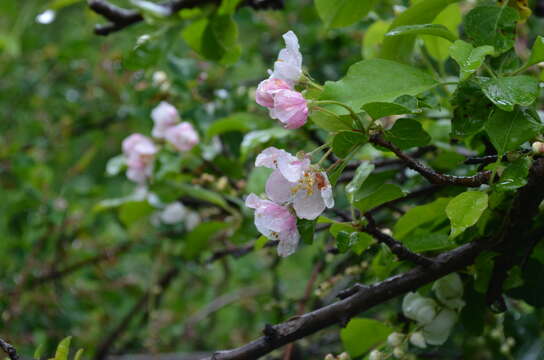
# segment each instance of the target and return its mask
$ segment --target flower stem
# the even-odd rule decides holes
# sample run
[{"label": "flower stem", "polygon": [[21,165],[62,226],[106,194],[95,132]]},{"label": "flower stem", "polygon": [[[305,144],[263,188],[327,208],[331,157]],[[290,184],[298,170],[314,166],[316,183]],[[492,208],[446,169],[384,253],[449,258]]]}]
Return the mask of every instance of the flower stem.
[{"label": "flower stem", "polygon": [[329,148],[318,162],[317,165],[320,166],[323,161],[325,161],[326,158],[331,154],[332,150],[332,148]]}]

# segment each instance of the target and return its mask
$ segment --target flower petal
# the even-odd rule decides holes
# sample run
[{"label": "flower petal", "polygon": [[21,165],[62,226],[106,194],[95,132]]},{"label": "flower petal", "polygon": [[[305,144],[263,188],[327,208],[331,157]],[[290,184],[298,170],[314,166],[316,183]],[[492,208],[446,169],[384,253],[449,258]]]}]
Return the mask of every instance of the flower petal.
[{"label": "flower petal", "polygon": [[266,188],[265,186],[267,196],[273,201],[280,204],[288,202],[292,200],[293,196],[292,188],[297,185],[295,183],[289,182],[282,174],[279,170],[275,170],[269,177],[266,183]]},{"label": "flower petal", "polygon": [[317,184],[314,184],[311,194],[308,194],[306,190],[299,190],[295,196],[293,206],[298,217],[304,219],[313,220],[317,218],[325,209],[325,202],[324,202],[320,192],[317,188]]}]

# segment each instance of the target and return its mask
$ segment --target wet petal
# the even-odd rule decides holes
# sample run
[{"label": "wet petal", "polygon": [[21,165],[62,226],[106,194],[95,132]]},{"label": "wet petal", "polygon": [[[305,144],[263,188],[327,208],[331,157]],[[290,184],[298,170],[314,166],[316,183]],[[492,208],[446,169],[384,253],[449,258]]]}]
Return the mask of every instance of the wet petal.
[{"label": "wet petal", "polygon": [[295,197],[293,205],[294,208],[298,217],[304,219],[313,220],[317,218],[325,209],[325,202],[324,202],[320,192],[317,188],[317,185],[314,185],[312,193],[308,194],[306,190],[302,190],[298,191]]},{"label": "wet petal", "polygon": [[279,170],[275,170],[269,177],[266,183],[266,193],[269,198],[273,201],[280,204],[288,202],[292,200],[293,196],[292,188],[297,185],[295,183],[289,182],[282,174]]}]

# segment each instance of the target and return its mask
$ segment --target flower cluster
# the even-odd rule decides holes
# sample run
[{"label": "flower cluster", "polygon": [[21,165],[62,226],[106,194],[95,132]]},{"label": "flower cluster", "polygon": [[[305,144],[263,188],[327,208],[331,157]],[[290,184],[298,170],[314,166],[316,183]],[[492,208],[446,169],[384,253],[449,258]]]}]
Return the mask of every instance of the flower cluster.
[{"label": "flower cluster", "polygon": [[[154,123],[152,131],[152,136],[157,139],[164,139],[178,151],[188,151],[198,143],[199,139],[198,135],[190,123],[186,122],[180,122],[180,117],[176,109],[170,104],[166,102],[161,102],[157,107],[152,110],[151,116]],[[122,146],[123,152],[128,169],[126,178],[139,184],[144,184],[151,175],[153,170],[153,165],[155,156],[158,151],[157,145],[148,137],[144,135],[136,133],[129,136],[123,141]]]},{"label": "flower cluster", "polygon": [[270,77],[259,84],[256,93],[256,102],[260,105],[268,108],[271,117],[280,121],[286,129],[295,129],[301,127],[306,123],[308,115],[308,105],[306,100],[301,93],[295,90],[294,87],[302,75],[302,56],[299,50],[299,44],[296,36],[291,30],[283,35],[286,45],[280,52],[273,71],[269,70]]},{"label": "flower cluster", "polygon": [[300,236],[296,226],[297,218],[312,220],[316,219],[326,208],[334,207],[334,202],[331,185],[326,174],[317,166],[312,165],[310,159],[304,156],[296,157],[283,150],[272,147],[268,147],[257,156],[255,165],[269,168],[273,170],[266,183],[265,189],[268,199],[262,200],[254,194],[250,194],[246,201],[246,206],[255,209],[255,223],[258,230],[269,239],[279,240],[278,252],[279,256],[288,256],[296,250]]}]

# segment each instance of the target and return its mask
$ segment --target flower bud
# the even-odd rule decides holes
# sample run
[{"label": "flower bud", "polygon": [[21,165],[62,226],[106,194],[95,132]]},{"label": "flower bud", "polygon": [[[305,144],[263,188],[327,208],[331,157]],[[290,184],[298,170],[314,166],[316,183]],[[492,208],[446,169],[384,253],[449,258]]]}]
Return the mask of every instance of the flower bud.
[{"label": "flower bud", "polygon": [[165,135],[166,140],[175,148],[180,151],[187,151],[193,148],[199,141],[198,135],[191,124],[187,122],[183,122],[175,126],[170,127],[166,130]]},{"label": "flower bud", "polygon": [[419,295],[418,293],[408,293],[403,300],[402,307],[404,315],[408,318],[416,321],[422,324],[428,324],[435,318],[436,314],[437,304],[433,299]]},{"label": "flower bud", "polygon": [[387,341],[390,346],[395,347],[401,345],[404,338],[404,335],[395,331],[388,336]]},{"label": "flower bud", "polygon": [[369,360],[383,360],[385,357],[383,353],[377,350],[373,350],[369,355]]},{"label": "flower bud", "polygon": [[286,89],[290,91],[291,87],[285,80],[274,78],[270,78],[260,82],[257,88],[255,95],[255,99],[258,104],[265,107],[269,108],[273,108],[274,104],[274,95],[280,90]]},{"label": "flower bud", "polygon": [[336,360],[336,358],[331,354],[327,354],[324,359],[325,360]]},{"label": "flower bud", "polygon": [[286,129],[295,129],[301,127],[306,123],[308,115],[308,108],[307,101],[300,92],[292,90],[279,90],[274,96],[274,105],[270,112],[271,117],[280,121]]},{"label": "flower bud", "polygon": [[434,282],[432,289],[434,290],[439,301],[448,307],[456,310],[460,310],[465,304],[462,299],[463,293],[463,284],[460,277],[457,273],[452,273]]},{"label": "flower bud", "polygon": [[164,138],[167,132],[180,121],[180,118],[178,112],[175,107],[168,103],[169,102],[162,101],[159,105],[154,108],[151,113],[151,117],[154,123],[154,126],[152,130],[152,136],[156,138]]},{"label": "flower bud", "polygon": [[532,144],[532,149],[535,154],[543,154],[544,152],[544,143],[542,142],[537,141]]},{"label": "flower bud", "polygon": [[419,348],[426,348],[426,343],[423,334],[420,332],[414,332],[410,337],[410,343],[415,346]]},{"label": "flower bud", "polygon": [[401,359],[405,354],[404,350],[400,347],[395,347],[393,351],[393,356],[398,359]]},{"label": "flower bud", "polygon": [[341,353],[338,357],[338,360],[351,360],[351,358],[347,352],[345,352]]}]

